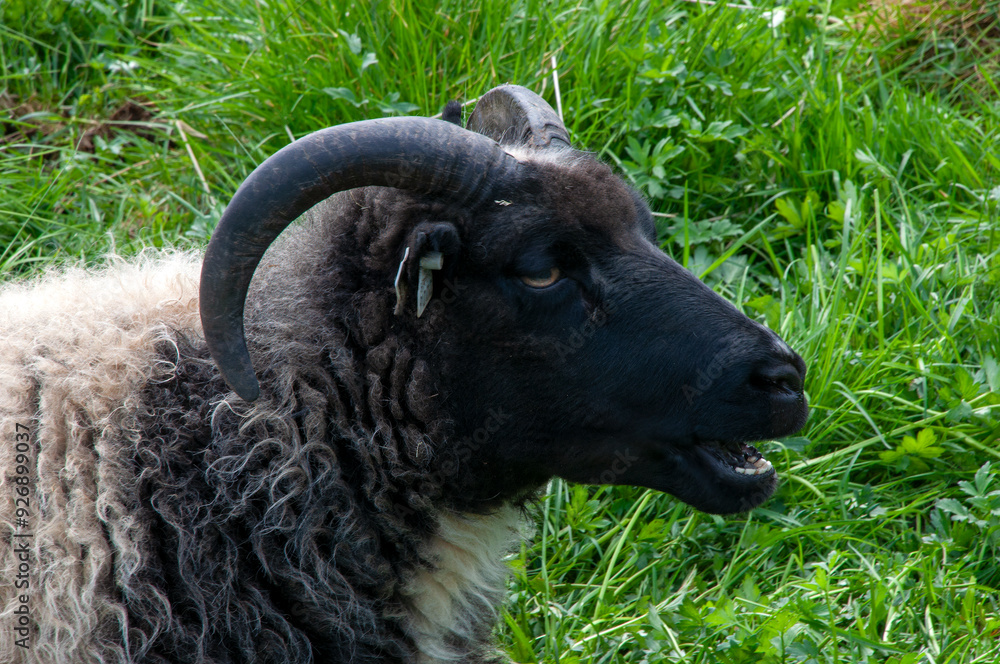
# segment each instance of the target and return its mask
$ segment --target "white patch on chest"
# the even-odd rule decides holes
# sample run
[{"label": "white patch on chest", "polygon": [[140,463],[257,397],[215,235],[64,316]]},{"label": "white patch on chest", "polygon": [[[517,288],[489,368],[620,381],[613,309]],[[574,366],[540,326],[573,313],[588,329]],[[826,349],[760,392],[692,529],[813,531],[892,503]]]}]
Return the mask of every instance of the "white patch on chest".
[{"label": "white patch on chest", "polygon": [[[423,556],[430,566],[418,569],[403,591],[409,615],[408,630],[420,653],[418,663],[431,664],[460,661],[470,654],[468,647],[454,648],[451,643],[466,643],[475,648],[485,629],[487,634],[497,618],[497,607],[503,596],[504,586],[509,570],[503,558],[524,535],[527,526],[519,509],[505,505],[491,515],[445,514],[439,519],[438,532],[427,544]],[[489,644],[479,643],[480,648]]]}]

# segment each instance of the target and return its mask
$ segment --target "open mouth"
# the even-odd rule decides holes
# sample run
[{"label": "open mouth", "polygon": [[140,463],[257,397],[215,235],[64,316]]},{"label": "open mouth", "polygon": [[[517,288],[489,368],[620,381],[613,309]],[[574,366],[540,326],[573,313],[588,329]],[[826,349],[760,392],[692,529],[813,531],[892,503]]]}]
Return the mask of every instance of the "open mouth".
[{"label": "open mouth", "polygon": [[771,496],[780,484],[775,468],[754,445],[762,444],[699,437],[693,433],[686,440],[646,439],[639,448],[627,448],[623,457],[620,447],[608,446],[609,453],[602,458],[602,465],[597,466],[598,472],[591,471],[586,475],[562,475],[567,479],[591,483],[636,485],[666,492],[700,511],[715,514],[745,513],[759,506]]},{"label": "open mouth", "polygon": [[723,464],[732,469],[735,473],[748,476],[766,476],[775,474],[773,466],[753,445],[732,441],[727,442],[719,441],[702,441],[701,446],[703,450]]}]

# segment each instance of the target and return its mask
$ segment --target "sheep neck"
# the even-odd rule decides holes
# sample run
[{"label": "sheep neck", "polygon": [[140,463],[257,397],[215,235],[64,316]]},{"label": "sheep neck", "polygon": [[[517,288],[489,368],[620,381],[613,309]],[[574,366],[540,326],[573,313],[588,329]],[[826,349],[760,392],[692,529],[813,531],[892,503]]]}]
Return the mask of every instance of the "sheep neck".
[{"label": "sheep neck", "polygon": [[436,533],[426,544],[422,552],[423,563],[417,568],[403,590],[403,603],[407,610],[407,630],[416,647],[420,664],[432,664],[463,661],[504,661],[490,644],[490,634],[497,618],[497,608],[503,596],[503,586],[510,571],[503,558],[525,535],[526,524],[521,509],[507,503],[488,515],[445,513],[440,516]]}]

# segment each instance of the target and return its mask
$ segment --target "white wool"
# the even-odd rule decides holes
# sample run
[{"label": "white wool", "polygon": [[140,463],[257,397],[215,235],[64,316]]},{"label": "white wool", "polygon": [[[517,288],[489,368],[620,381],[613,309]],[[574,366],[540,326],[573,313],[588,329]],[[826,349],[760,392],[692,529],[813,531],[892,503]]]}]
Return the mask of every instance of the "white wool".
[{"label": "white wool", "polygon": [[509,571],[503,557],[523,538],[526,526],[521,511],[511,505],[505,505],[490,515],[445,514],[439,519],[437,535],[428,542],[423,553],[430,566],[417,572],[404,589],[409,615],[408,630],[420,653],[419,664],[435,664],[458,661],[463,656],[448,645],[448,636],[456,636],[465,641],[476,641],[474,631],[482,624],[470,622],[470,617],[477,616],[488,619],[492,626],[496,617],[496,607]]},{"label": "white wool", "polygon": [[590,160],[592,157],[590,153],[566,148],[552,148],[542,149],[521,145],[504,145],[503,148],[506,153],[513,157],[520,163],[533,163],[562,165],[566,167],[571,167],[577,163]]},{"label": "white wool", "polygon": [[[196,339],[201,333],[197,302],[200,256],[177,252],[145,255],[129,262],[113,257],[108,266],[97,270],[70,268],[40,278],[0,285],[0,608],[0,662],[125,661],[123,649],[107,643],[123,640],[124,610],[116,596],[112,562],[115,555],[124,568],[135,562],[144,531],[127,511],[123,496],[129,487],[128,451],[120,442],[131,438],[135,391],[146,381],[171,369],[154,363],[154,345],[180,331]],[[15,487],[26,474],[29,484],[27,527],[17,525]],[[14,443],[23,426],[30,428],[28,473],[19,472]],[[28,541],[29,588],[16,587],[19,560],[13,542]],[[15,627],[21,624],[22,594],[28,598],[29,648],[18,647]]]}]

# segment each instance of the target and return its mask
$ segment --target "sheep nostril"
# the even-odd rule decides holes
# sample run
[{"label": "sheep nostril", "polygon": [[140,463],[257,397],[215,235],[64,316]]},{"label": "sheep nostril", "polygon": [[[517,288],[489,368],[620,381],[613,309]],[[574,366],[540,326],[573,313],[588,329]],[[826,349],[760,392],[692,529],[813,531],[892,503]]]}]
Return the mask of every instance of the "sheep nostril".
[{"label": "sheep nostril", "polygon": [[758,368],[750,382],[760,389],[772,392],[784,392],[799,395],[803,390],[804,364],[800,358],[797,363],[783,362]]}]

